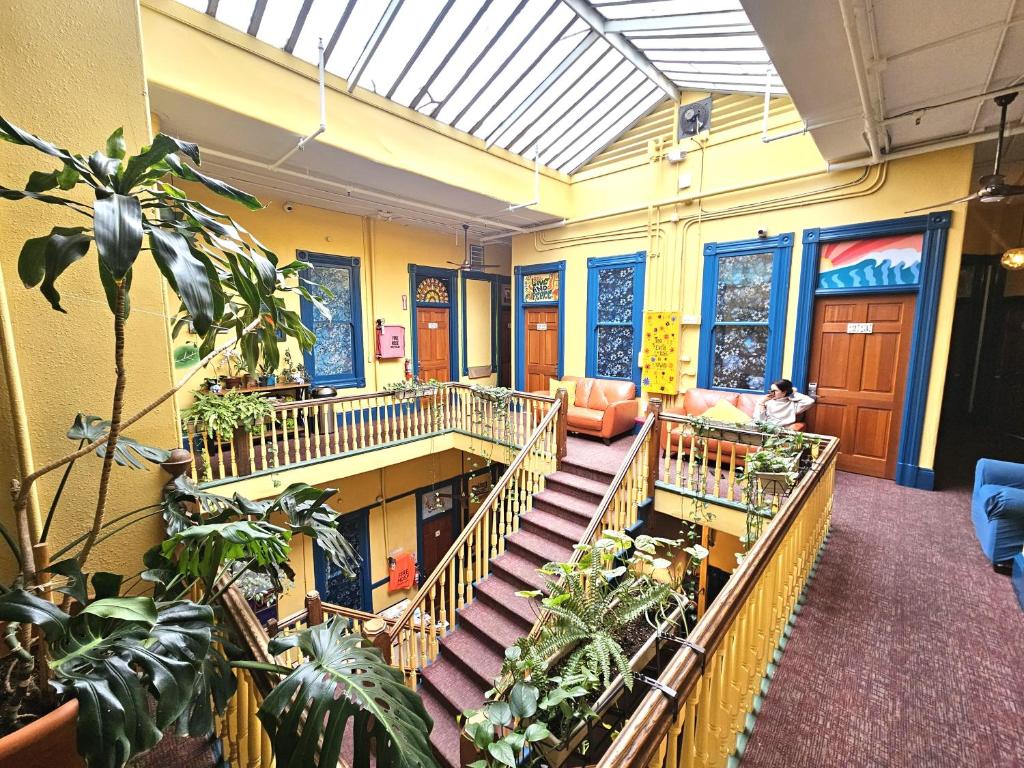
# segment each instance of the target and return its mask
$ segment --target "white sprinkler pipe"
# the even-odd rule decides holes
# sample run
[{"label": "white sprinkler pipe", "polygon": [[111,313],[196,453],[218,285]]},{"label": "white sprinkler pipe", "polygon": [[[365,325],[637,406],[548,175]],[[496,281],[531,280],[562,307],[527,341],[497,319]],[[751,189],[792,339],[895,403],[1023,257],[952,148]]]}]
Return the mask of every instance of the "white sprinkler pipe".
[{"label": "white sprinkler pipe", "polygon": [[318,47],[318,56],[320,112],[320,123],[318,128],[310,134],[300,139],[297,144],[280,158],[269,166],[272,169],[277,169],[297,152],[303,150],[306,144],[312,141],[325,132],[327,126],[325,88],[325,68],[323,39],[320,37]]}]

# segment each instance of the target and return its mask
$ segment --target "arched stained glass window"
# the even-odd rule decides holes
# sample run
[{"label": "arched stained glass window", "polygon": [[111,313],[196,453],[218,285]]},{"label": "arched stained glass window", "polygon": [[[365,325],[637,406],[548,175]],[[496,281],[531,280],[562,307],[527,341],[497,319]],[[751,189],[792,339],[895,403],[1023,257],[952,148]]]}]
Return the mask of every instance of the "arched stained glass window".
[{"label": "arched stained glass window", "polygon": [[420,279],[417,285],[416,298],[417,303],[430,303],[445,304],[449,303],[449,294],[448,289],[443,281],[435,277],[425,277]]}]

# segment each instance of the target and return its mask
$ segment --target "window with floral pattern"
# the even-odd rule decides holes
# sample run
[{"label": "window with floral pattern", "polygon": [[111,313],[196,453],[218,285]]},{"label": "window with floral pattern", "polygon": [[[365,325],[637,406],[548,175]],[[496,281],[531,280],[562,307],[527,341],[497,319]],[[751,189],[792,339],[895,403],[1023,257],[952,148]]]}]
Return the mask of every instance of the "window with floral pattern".
[{"label": "window with floral pattern", "polygon": [[417,285],[416,298],[416,303],[424,303],[445,304],[449,303],[449,295],[448,288],[445,282],[435,277],[425,277],[420,279]]},{"label": "window with floral pattern", "polygon": [[[790,236],[782,236],[766,241],[708,245],[705,267],[705,294],[702,323],[701,356],[698,385],[704,387],[760,392],[765,391],[771,380],[780,376],[785,295],[788,273]],[[776,242],[782,238],[783,248]]]},{"label": "window with floral pattern", "polygon": [[311,265],[303,272],[303,278],[314,293],[319,292],[321,301],[329,311],[329,317],[303,299],[302,306],[303,322],[317,335],[313,349],[305,354],[305,365],[312,383],[338,387],[365,386],[362,355],[359,259],[315,254],[300,254],[301,258]]},{"label": "window with floral pattern", "polygon": [[588,295],[590,326],[588,337],[587,376],[639,381],[637,361],[642,330],[643,280],[643,253],[627,256],[589,259]]}]

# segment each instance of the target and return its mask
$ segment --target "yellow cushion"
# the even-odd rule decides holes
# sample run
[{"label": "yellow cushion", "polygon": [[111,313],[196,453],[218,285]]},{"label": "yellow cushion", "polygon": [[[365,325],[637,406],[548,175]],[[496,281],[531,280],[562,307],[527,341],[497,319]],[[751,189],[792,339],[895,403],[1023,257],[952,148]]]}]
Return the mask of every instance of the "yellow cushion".
[{"label": "yellow cushion", "polygon": [[725,400],[720,400],[702,413],[701,417],[714,421],[723,423],[742,424],[748,423],[752,420],[749,415]]},{"label": "yellow cushion", "polygon": [[558,389],[565,389],[567,393],[567,402],[571,405],[575,403],[577,381],[561,381],[554,379],[549,379],[549,396],[556,397]]}]

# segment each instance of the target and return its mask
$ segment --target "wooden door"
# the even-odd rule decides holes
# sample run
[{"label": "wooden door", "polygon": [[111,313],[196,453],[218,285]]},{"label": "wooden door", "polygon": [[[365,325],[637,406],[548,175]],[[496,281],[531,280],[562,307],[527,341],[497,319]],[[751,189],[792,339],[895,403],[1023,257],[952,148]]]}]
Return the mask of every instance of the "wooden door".
[{"label": "wooden door", "polygon": [[454,542],[454,534],[453,517],[451,513],[445,512],[423,521],[422,526],[423,551],[421,555],[421,573],[425,579],[432,573]]},{"label": "wooden door", "polygon": [[558,378],[559,335],[558,324],[558,307],[548,307],[546,308],[529,308],[525,310],[525,390],[529,392],[548,390],[548,383],[551,378]]},{"label": "wooden door", "polygon": [[839,469],[877,477],[894,478],[903,407],[915,303],[915,295],[877,295],[822,297],[816,300],[808,383],[817,386],[817,402],[808,419],[811,431],[838,436],[840,440]]},{"label": "wooden door", "polygon": [[445,382],[451,379],[450,357],[449,308],[438,308],[418,307],[417,312],[417,345],[418,377],[423,381],[434,379]]}]

